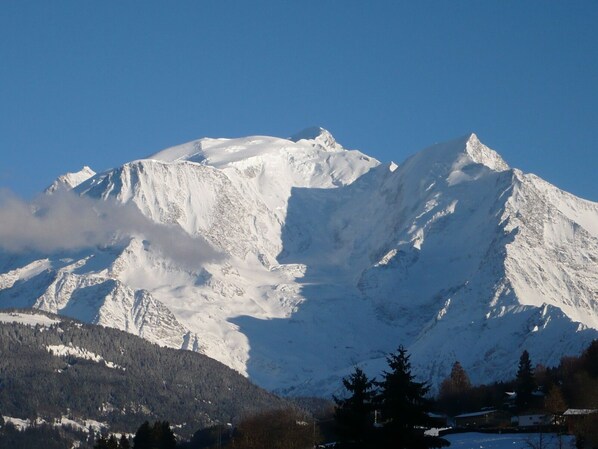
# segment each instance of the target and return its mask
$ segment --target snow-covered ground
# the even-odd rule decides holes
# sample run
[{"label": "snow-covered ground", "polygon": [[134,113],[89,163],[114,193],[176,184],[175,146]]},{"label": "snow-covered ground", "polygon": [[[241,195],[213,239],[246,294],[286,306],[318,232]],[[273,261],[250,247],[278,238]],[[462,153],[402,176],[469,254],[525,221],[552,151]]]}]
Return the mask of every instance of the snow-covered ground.
[{"label": "snow-covered ground", "polygon": [[83,348],[76,347],[71,345],[67,346],[63,345],[50,345],[46,347],[47,351],[56,356],[63,357],[67,356],[71,356],[77,358],[88,360],[98,363],[104,363],[108,368],[124,370],[126,369],[110,361],[106,361],[103,357],[88,350]]},{"label": "snow-covered ground", "polygon": [[23,324],[31,326],[41,325],[47,327],[51,326],[60,322],[61,321],[38,313],[27,313],[9,312],[11,313],[4,312],[0,312],[0,322],[7,323],[16,323]]},{"label": "snow-covered ground", "polygon": [[[570,435],[559,435],[552,433],[506,433],[502,434],[469,432],[446,435],[442,437],[451,442],[450,449],[574,449],[575,438]],[[108,429],[107,424],[93,420],[72,419],[65,416],[49,424],[57,427],[67,425],[88,433],[91,428],[95,433]],[[5,422],[13,424],[19,430],[24,430],[31,426],[30,420],[7,416],[3,416]],[[47,422],[39,418],[35,421],[39,425]]]},{"label": "snow-covered ground", "polygon": [[[35,419],[35,425],[45,424],[49,424],[55,427],[68,426],[72,427],[80,431],[88,433],[91,429],[95,432],[100,432],[109,428],[107,423],[97,421],[90,419],[73,419],[63,415],[59,420],[55,420],[50,423],[39,417]],[[7,423],[11,423],[17,430],[21,431],[25,430],[33,425],[30,419],[24,419],[8,416],[3,416],[4,421]]]},{"label": "snow-covered ground", "polygon": [[546,433],[542,434],[538,433],[504,434],[478,433],[473,432],[445,435],[444,438],[451,442],[450,448],[453,449],[574,449],[574,437],[567,435],[559,436],[552,433]]}]

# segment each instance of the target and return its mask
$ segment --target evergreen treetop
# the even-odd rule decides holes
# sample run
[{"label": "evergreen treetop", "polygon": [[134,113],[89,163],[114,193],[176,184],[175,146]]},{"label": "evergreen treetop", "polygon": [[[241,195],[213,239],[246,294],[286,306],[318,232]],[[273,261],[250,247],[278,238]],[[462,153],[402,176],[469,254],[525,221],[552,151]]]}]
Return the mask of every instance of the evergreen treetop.
[{"label": "evergreen treetop", "polygon": [[145,421],[138,429],[133,439],[133,449],[176,449],[176,439],[167,421],[156,421],[151,427],[148,421]]},{"label": "evergreen treetop", "polygon": [[425,436],[424,430],[431,425],[428,413],[432,404],[426,397],[430,387],[424,382],[417,382],[411,371],[410,357],[406,349],[400,345],[397,352],[388,356],[387,361],[390,370],[384,372],[382,381],[378,383],[381,390],[377,400],[382,414],[383,434],[378,447],[420,449],[446,446],[450,443],[443,439],[438,437]]},{"label": "evergreen treetop", "polygon": [[397,352],[388,356],[387,361],[390,371],[384,371],[382,381],[378,384],[381,389],[379,400],[382,417],[386,427],[401,431],[405,431],[415,426],[426,424],[428,418],[426,412],[429,404],[425,397],[429,390],[429,386],[425,383],[415,381],[411,369],[410,357],[404,347],[400,345]]},{"label": "evergreen treetop", "polygon": [[333,397],[336,404],[334,417],[337,424],[339,433],[343,441],[350,441],[363,445],[372,429],[373,425],[373,416],[374,383],[360,368],[356,367],[353,373],[342,380],[345,389],[352,395],[344,399]]},{"label": "evergreen treetop", "polygon": [[516,399],[517,405],[520,409],[525,408],[530,402],[532,394],[536,387],[536,384],[534,376],[534,371],[531,363],[530,356],[527,350],[524,350],[520,357],[516,379],[516,391],[517,395]]},{"label": "evergreen treetop", "polygon": [[148,421],[145,421],[138,429],[133,439],[133,449],[151,449],[152,439],[152,430]]}]

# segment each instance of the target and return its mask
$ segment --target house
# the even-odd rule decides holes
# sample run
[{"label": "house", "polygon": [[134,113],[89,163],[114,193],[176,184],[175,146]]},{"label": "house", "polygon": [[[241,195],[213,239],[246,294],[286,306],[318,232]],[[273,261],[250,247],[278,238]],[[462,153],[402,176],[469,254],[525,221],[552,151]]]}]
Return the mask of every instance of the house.
[{"label": "house", "polygon": [[549,414],[529,414],[516,416],[513,421],[520,427],[529,427],[548,426],[552,424],[553,420],[553,416]]},{"label": "house", "polygon": [[448,426],[448,416],[444,414],[431,413],[427,413],[429,420],[431,426],[434,427],[439,428],[443,428]]},{"label": "house", "polygon": [[454,427],[469,428],[496,427],[504,425],[506,422],[508,425],[508,419],[504,412],[493,409],[487,409],[476,412],[461,414],[454,417]]},{"label": "house", "polygon": [[586,421],[593,415],[598,413],[598,409],[567,409],[563,414],[569,432],[573,433],[576,427],[584,424],[584,421]]}]

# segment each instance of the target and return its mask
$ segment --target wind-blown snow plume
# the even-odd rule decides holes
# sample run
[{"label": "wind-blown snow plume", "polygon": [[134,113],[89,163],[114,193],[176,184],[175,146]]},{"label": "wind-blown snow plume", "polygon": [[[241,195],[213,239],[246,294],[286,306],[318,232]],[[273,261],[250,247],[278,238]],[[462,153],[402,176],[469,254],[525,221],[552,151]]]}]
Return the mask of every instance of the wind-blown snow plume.
[{"label": "wind-blown snow plume", "polygon": [[118,243],[129,239],[133,236],[144,238],[150,246],[158,250],[167,257],[183,265],[195,266],[222,257],[201,236],[192,237],[178,227],[156,224],[144,216],[133,204],[118,204],[109,200],[105,201],[79,196],[70,191],[58,191],[52,195],[42,195],[27,203],[8,191],[1,191],[0,196],[0,248],[13,253],[21,253],[29,251],[48,253],[65,250],[75,250]]}]

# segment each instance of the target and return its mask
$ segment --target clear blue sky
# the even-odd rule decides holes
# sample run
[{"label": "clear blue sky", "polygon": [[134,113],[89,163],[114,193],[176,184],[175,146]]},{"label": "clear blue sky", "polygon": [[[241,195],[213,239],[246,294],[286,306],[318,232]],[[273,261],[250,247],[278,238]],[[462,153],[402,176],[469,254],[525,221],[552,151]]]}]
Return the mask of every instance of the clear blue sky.
[{"label": "clear blue sky", "polygon": [[26,1],[0,1],[0,185],[29,198],[60,174],[88,165],[99,172],[164,148],[205,136],[226,137],[262,134],[285,137],[308,126],[319,125],[329,129],[344,146],[361,150],[381,160],[400,162],[423,147],[473,131],[513,166],[536,174],[575,194],[598,202],[598,1],[372,1],[210,1]]}]

